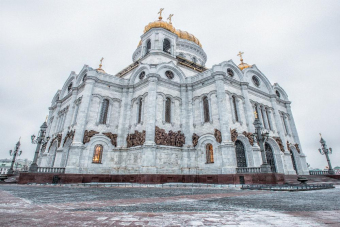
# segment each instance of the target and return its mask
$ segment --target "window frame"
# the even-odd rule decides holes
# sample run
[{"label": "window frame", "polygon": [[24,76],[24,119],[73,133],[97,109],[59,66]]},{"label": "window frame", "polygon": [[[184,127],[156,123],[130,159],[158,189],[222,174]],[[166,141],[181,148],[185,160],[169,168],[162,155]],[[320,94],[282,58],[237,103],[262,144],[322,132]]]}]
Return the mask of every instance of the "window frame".
[{"label": "window frame", "polygon": [[[98,145],[97,143],[94,147],[94,150],[92,158],[92,163],[95,164],[102,164],[103,147],[103,145],[99,144]],[[95,161],[94,159],[96,155],[96,151],[99,146],[101,148],[99,156],[98,161]]]}]

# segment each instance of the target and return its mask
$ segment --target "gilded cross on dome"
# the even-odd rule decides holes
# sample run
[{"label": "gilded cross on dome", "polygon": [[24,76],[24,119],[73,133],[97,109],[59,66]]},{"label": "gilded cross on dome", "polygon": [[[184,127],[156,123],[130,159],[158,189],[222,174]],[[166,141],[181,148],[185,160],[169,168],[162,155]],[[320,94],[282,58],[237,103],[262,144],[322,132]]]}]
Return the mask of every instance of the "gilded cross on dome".
[{"label": "gilded cross on dome", "polygon": [[242,55],[245,53],[240,51],[239,52],[237,56],[240,56],[240,60],[243,64],[243,60]]},{"label": "gilded cross on dome", "polygon": [[98,67],[97,71],[104,73],[106,72],[102,69],[102,61],[104,60],[103,56],[100,61],[99,68]]},{"label": "gilded cross on dome", "polygon": [[165,9],[163,8],[162,7],[158,13],[160,16],[159,15],[159,20],[162,20],[162,15],[161,15],[163,10]]},{"label": "gilded cross on dome", "polygon": [[169,23],[172,24],[171,19],[172,18],[174,14],[170,14],[168,18],[166,19],[169,20]]}]

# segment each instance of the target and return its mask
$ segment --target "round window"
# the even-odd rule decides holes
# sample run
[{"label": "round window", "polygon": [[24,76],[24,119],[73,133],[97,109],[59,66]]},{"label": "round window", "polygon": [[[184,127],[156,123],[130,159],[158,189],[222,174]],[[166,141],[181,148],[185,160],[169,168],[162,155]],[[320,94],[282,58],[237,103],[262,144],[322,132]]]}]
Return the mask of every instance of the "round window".
[{"label": "round window", "polygon": [[279,99],[280,97],[281,96],[279,91],[276,90],[276,94]]},{"label": "round window", "polygon": [[174,76],[173,72],[169,71],[166,71],[165,74],[169,79],[173,79],[174,77]]},{"label": "round window", "polygon": [[140,80],[144,79],[145,75],[145,72],[144,71],[139,74],[139,78]]},{"label": "round window", "polygon": [[259,87],[260,86],[260,82],[258,78],[254,75],[252,78],[252,80],[255,86]]},{"label": "round window", "polygon": [[228,75],[232,77],[234,76],[234,73],[232,69],[228,68],[227,71]]}]

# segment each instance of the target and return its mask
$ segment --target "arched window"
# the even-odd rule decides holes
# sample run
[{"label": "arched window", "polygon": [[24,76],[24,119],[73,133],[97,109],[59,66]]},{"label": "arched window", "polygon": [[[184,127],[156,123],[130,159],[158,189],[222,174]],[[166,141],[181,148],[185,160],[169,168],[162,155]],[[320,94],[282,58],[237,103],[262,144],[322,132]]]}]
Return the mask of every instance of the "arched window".
[{"label": "arched window", "polygon": [[267,128],[267,123],[266,125],[264,114],[263,109],[264,108],[260,107],[261,114],[264,128]]},{"label": "arched window", "polygon": [[265,150],[267,162],[270,166],[271,168],[271,170],[274,174],[276,171],[274,156],[271,146],[267,143],[265,143]]},{"label": "arched window", "polygon": [[141,123],[142,117],[142,99],[140,99],[138,107],[138,119],[137,123]]},{"label": "arched window", "polygon": [[170,123],[171,123],[171,100],[170,98],[166,98],[165,107],[165,122]]},{"label": "arched window", "polygon": [[170,53],[171,49],[171,44],[169,40],[168,39],[164,39],[163,46],[163,51],[170,54],[171,52]]},{"label": "arched window", "polygon": [[280,98],[280,96],[281,96],[279,91],[276,90],[275,92],[278,98]]},{"label": "arched window", "polygon": [[107,120],[108,112],[109,105],[109,101],[108,99],[104,99],[102,103],[102,106],[100,116],[99,124],[106,124]]},{"label": "arched window", "polygon": [[270,117],[268,109],[266,108],[265,110],[267,118],[269,130],[273,130],[272,129],[270,121]]},{"label": "arched window", "polygon": [[234,76],[234,73],[232,69],[228,68],[227,71],[228,75],[232,77]]},{"label": "arched window", "polygon": [[92,163],[101,163],[103,148],[103,146],[101,145],[96,145],[94,149],[93,160],[92,158]]},{"label": "arched window", "polygon": [[85,74],[82,80],[82,82],[85,82],[87,75],[88,74]]},{"label": "arched window", "polygon": [[203,104],[204,118],[204,122],[210,122],[210,118],[209,107],[209,102],[207,97],[205,95],[203,98]]},{"label": "arched window", "polygon": [[70,83],[68,87],[68,94],[72,89],[72,85],[74,84]]},{"label": "arched window", "polygon": [[147,41],[146,50],[146,54],[148,54],[150,52],[151,48],[151,41],[149,40]]},{"label": "arched window", "polygon": [[247,167],[246,157],[245,154],[245,150],[244,146],[242,142],[238,140],[235,141],[235,146],[237,162],[237,167]]},{"label": "arched window", "polygon": [[206,163],[214,163],[214,159],[213,148],[212,144],[207,144],[206,147]]},{"label": "arched window", "polygon": [[237,105],[235,96],[232,96],[232,97],[233,106],[234,110],[235,119],[238,123],[239,119],[238,118]]},{"label": "arched window", "polygon": [[254,75],[253,77],[252,75],[252,80],[255,86],[259,87],[260,85],[260,80]]}]

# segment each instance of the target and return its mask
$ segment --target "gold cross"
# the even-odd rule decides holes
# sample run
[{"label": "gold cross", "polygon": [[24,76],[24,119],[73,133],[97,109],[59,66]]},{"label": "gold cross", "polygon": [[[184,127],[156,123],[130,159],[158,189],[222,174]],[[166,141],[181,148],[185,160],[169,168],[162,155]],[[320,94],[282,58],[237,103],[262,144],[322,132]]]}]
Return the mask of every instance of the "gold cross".
[{"label": "gold cross", "polygon": [[47,114],[45,121],[46,122],[47,122],[48,116]]},{"label": "gold cross", "polygon": [[102,64],[103,59],[104,60],[103,56],[100,61],[99,69],[100,68],[101,70]]},{"label": "gold cross", "polygon": [[258,115],[256,111],[254,111],[255,117],[257,120],[258,116]]},{"label": "gold cross", "polygon": [[160,16],[159,15],[159,20],[162,20],[162,15],[161,15],[163,10],[165,9],[163,8],[162,7],[158,13]]},{"label": "gold cross", "polygon": [[243,62],[242,54],[244,54],[244,52],[239,51],[239,54],[236,56],[240,56],[241,63],[242,62]]},{"label": "gold cross", "polygon": [[171,18],[172,18],[174,14],[170,14],[168,18],[166,19],[169,20],[169,23],[172,24],[171,22]]}]

